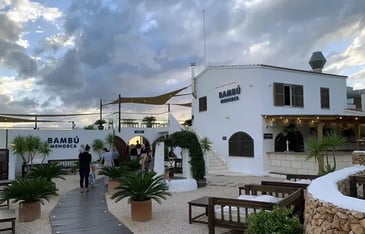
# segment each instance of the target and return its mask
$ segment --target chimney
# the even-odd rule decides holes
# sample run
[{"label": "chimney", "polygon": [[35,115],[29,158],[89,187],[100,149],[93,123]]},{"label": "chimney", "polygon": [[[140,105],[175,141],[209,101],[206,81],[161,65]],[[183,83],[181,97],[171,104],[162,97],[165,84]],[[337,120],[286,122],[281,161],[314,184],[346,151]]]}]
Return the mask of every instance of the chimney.
[{"label": "chimney", "polygon": [[191,68],[191,72],[192,86],[192,95],[194,98],[198,97],[196,95],[196,81],[194,71],[195,66],[196,66],[195,62],[191,62],[193,63],[190,63]]},{"label": "chimney", "polygon": [[324,66],[326,62],[326,60],[321,51],[316,51],[315,53],[314,51],[309,61],[310,66],[311,66],[313,72],[317,72],[321,73]]}]

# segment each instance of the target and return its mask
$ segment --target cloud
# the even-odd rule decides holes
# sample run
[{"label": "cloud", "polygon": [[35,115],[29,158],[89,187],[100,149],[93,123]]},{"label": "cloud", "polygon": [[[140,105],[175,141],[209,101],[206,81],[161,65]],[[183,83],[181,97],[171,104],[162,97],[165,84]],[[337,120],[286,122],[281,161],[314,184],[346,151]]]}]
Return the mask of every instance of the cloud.
[{"label": "cloud", "polygon": [[[361,84],[364,78],[364,22],[365,2],[353,0],[344,1],[316,0],[301,1],[281,0],[272,1],[254,0],[201,1],[122,1],[117,3],[109,1],[43,1],[16,0],[0,2],[0,64],[9,69],[13,69],[15,80],[35,79],[33,88],[37,90],[38,98],[29,94],[21,97],[34,100],[34,109],[49,112],[63,110],[67,112],[79,112],[98,109],[100,99],[113,101],[120,94],[127,96],[151,96],[177,89],[190,84],[190,62],[197,62],[196,75],[208,65],[219,65],[259,63],[310,70],[308,62],[313,51],[322,51],[328,60],[323,71],[332,73],[350,75],[349,83]],[[151,107],[126,105],[123,110],[128,111],[147,109]],[[189,116],[191,112],[178,109],[178,116]],[[11,98],[7,102],[11,106]],[[19,101],[16,106],[22,105]]]}]

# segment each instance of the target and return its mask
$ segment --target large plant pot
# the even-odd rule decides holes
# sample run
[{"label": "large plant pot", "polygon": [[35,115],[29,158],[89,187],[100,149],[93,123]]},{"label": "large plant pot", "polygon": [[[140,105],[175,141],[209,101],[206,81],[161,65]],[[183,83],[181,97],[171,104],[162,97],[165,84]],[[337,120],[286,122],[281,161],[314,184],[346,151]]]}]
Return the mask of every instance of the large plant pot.
[{"label": "large plant pot", "polygon": [[199,188],[206,187],[207,186],[207,182],[206,178],[201,178],[203,179],[198,179],[197,182],[197,187]]},{"label": "large plant pot", "polygon": [[152,203],[151,198],[150,200],[142,201],[132,201],[131,204],[131,216],[132,220],[142,222],[144,222],[152,219]]},{"label": "large plant pot", "polygon": [[113,193],[114,195],[115,189],[118,185],[119,187],[119,181],[117,180],[109,180],[108,185],[108,194],[112,195]]},{"label": "large plant pot", "polygon": [[30,202],[25,202],[23,201],[19,203],[18,210],[19,222],[30,222],[35,220],[41,217],[41,205],[40,201]]}]

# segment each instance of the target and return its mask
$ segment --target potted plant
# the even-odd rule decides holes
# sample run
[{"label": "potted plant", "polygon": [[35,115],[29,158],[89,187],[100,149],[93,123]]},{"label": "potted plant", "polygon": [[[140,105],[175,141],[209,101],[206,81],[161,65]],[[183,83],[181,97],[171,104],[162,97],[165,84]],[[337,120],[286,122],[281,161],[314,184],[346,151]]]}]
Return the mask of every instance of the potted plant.
[{"label": "potted plant", "polygon": [[48,163],[46,164],[41,164],[33,166],[28,172],[26,176],[28,178],[34,178],[41,177],[45,178],[50,182],[52,182],[52,179],[57,178],[59,178],[64,180],[66,179],[62,176],[69,174],[68,173],[64,167],[55,163]]},{"label": "potted plant", "polygon": [[120,185],[116,187],[116,191],[111,197],[111,199],[115,199],[115,203],[126,197],[131,205],[131,216],[132,220],[143,222],[152,219],[152,200],[154,200],[160,204],[161,204],[161,199],[166,199],[166,196],[172,196],[168,191],[168,186],[162,181],[164,180],[162,175],[157,176],[155,172],[130,172],[124,176],[119,179]]},{"label": "potted plant", "polygon": [[145,123],[147,128],[152,128],[153,123],[157,120],[156,119],[154,116],[147,116],[143,118],[144,119],[141,121]]},{"label": "potted plant", "polygon": [[118,179],[125,175],[125,174],[130,170],[125,167],[121,167],[105,166],[100,169],[98,173],[100,175],[108,176],[109,177],[108,188],[108,192],[109,194],[113,194],[115,190],[115,189],[119,184],[119,183]]},{"label": "potted plant", "polygon": [[41,206],[44,202],[44,199],[48,201],[49,197],[57,195],[57,188],[46,178],[40,177],[35,178],[23,178],[14,180],[10,185],[6,186],[0,194],[0,203],[13,199],[13,203],[20,201],[18,209],[19,222],[30,222],[40,218],[41,214]]},{"label": "potted plant", "polygon": [[100,130],[103,130],[104,128],[103,124],[107,123],[105,120],[101,119],[98,120],[94,122],[96,123],[93,124],[98,125],[98,129]]}]

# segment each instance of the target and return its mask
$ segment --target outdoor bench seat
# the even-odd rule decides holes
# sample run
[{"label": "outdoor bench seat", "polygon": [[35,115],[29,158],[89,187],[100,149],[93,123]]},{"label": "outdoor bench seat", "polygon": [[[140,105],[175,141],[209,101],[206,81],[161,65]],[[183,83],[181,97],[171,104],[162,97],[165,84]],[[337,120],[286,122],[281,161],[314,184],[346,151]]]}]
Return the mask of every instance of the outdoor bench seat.
[{"label": "outdoor bench seat", "polygon": [[298,215],[301,220],[302,220],[304,208],[304,193],[302,188],[291,188],[251,184],[247,184],[245,187],[245,195],[252,196],[259,196],[268,195],[280,198],[276,200],[264,200],[245,199],[241,197],[243,199],[236,199],[216,197],[208,197],[208,226],[210,234],[215,234],[215,227],[221,227],[237,231],[243,231],[247,228],[247,224],[246,220],[248,215],[252,213],[256,213],[262,210],[272,210],[275,205],[286,207],[293,207],[293,214]]}]

